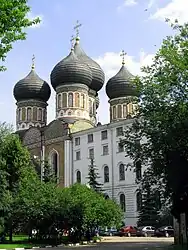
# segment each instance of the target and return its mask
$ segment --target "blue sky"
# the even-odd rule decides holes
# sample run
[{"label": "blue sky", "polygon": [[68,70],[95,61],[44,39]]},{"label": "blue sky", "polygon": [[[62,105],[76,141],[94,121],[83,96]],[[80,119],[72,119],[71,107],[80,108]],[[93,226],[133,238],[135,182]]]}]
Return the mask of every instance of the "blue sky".
[{"label": "blue sky", "polygon": [[[0,122],[4,121],[15,124],[15,101],[12,93],[13,87],[17,81],[26,76],[29,72],[31,68],[31,59],[33,54],[35,54],[36,60],[36,70],[39,76],[50,83],[49,77],[52,69],[59,60],[68,55],[70,48],[70,37],[75,34],[73,28],[78,19],[82,24],[80,31],[81,45],[87,54],[99,63],[105,72],[107,81],[112,76],[117,73],[121,65],[120,51],[123,49],[127,52],[126,61],[127,68],[134,74],[140,74],[140,66],[150,64],[153,56],[160,45],[165,36],[171,34],[172,31],[164,21],[166,17],[173,19],[178,18],[181,23],[188,21],[188,0],[76,0],[55,0],[51,1],[41,0],[30,0],[31,12],[28,17],[40,16],[42,20],[41,24],[27,30],[28,35],[26,41],[20,41],[14,44],[13,49],[8,55],[6,62],[7,71],[0,73],[1,88],[0,97]],[[109,108],[104,86],[100,93],[100,105],[98,113],[99,120],[103,123],[109,122]],[[48,123],[55,118],[55,94],[52,90],[52,95],[49,102],[48,115]]]}]

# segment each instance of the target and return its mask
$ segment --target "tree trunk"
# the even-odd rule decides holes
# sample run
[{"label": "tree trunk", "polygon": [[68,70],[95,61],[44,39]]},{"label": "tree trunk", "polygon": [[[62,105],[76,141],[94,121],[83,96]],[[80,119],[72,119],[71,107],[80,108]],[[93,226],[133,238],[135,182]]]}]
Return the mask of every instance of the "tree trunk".
[{"label": "tree trunk", "polygon": [[12,224],[12,220],[10,220],[9,225],[9,241],[12,242],[13,238],[13,231]]}]

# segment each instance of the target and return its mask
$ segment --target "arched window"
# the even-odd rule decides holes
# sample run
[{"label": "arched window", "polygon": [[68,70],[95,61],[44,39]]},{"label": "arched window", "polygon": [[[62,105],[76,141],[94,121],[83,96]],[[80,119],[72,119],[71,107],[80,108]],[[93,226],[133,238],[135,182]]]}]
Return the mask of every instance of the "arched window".
[{"label": "arched window", "polygon": [[62,104],[62,98],[61,94],[58,94],[57,98],[58,108],[61,108]]},{"label": "arched window", "polygon": [[119,166],[119,179],[120,181],[125,180],[125,171],[124,164],[121,163]]},{"label": "arched window", "polygon": [[92,105],[92,102],[90,98],[89,100],[89,114],[92,115],[93,113],[92,107],[93,109]]},{"label": "arched window", "polygon": [[58,174],[58,156],[57,152],[53,152],[51,156],[51,164],[53,172],[55,177],[57,178]]},{"label": "arched window", "polygon": [[75,105],[76,107],[80,107],[80,94],[79,93],[75,93]]},{"label": "arched window", "polygon": [[68,105],[69,107],[73,107],[73,93],[69,93],[68,96]]},{"label": "arched window", "polygon": [[63,96],[63,107],[67,107],[67,93],[63,93],[62,98]]},{"label": "arched window", "polygon": [[76,181],[77,183],[81,183],[81,172],[78,170],[76,173]]},{"label": "arched window", "polygon": [[85,98],[84,94],[81,94],[81,108],[85,108]]},{"label": "arched window", "polygon": [[20,120],[25,121],[26,119],[26,108],[22,108],[22,113],[21,111],[22,117],[22,119]]},{"label": "arched window", "polygon": [[21,114],[21,108],[19,108],[18,111],[18,121],[21,121],[21,117],[22,119]]},{"label": "arched window", "polygon": [[136,201],[137,207],[137,211],[140,211],[142,207],[142,195],[140,191],[138,191],[136,195]]},{"label": "arched window", "polygon": [[116,106],[113,106],[113,119],[116,119]]},{"label": "arched window", "polygon": [[127,105],[123,105],[123,117],[126,118],[127,114]]},{"label": "arched window", "polygon": [[38,110],[38,121],[42,121],[42,109],[40,107]]},{"label": "arched window", "polygon": [[106,166],[104,168],[104,183],[108,183],[109,181],[109,168],[110,167]]},{"label": "arched window", "polygon": [[31,118],[32,112],[31,108],[27,108],[27,120],[30,121],[31,121],[32,117]]},{"label": "arched window", "polygon": [[122,193],[120,196],[120,206],[123,212],[127,211],[126,210],[125,197],[124,193],[123,195]]},{"label": "arched window", "polygon": [[117,118],[122,118],[122,106],[120,105],[118,105],[117,110]]},{"label": "arched window", "polygon": [[110,122],[112,119],[112,113],[113,111],[111,106],[110,111]]}]

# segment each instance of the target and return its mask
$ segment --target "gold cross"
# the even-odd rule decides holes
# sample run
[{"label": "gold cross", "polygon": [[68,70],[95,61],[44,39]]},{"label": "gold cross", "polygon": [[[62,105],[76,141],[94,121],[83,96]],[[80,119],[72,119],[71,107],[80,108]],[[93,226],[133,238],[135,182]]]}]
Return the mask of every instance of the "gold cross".
[{"label": "gold cross", "polygon": [[73,35],[71,37],[70,43],[71,41],[71,48],[75,47],[74,46],[74,41],[75,39]]},{"label": "gold cross", "polygon": [[77,19],[76,27],[75,25],[74,30],[76,30],[76,36],[79,37],[79,27],[83,26],[82,25],[82,23],[81,25]]},{"label": "gold cross", "polygon": [[32,69],[35,69],[35,55],[33,53],[32,60]]},{"label": "gold cross", "polygon": [[120,55],[122,58],[122,65],[125,65],[125,57],[127,54],[123,49],[122,52]]}]

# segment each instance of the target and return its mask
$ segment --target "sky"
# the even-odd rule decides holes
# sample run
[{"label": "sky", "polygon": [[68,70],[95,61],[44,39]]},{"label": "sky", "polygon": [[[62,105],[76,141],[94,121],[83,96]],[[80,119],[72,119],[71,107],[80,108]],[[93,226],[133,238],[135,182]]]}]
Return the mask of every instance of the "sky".
[{"label": "sky", "polygon": [[[121,66],[122,59],[120,55],[122,49],[127,53],[125,60],[126,66],[131,73],[135,75],[140,74],[140,67],[151,64],[153,56],[160,47],[163,39],[168,35],[172,34],[172,30],[165,21],[165,18],[170,18],[171,20],[178,19],[181,24],[188,21],[188,0],[76,0],[55,0],[51,1],[41,0],[30,0],[31,11],[28,16],[31,18],[38,16],[41,18],[41,23],[31,28],[27,29],[27,39],[24,41],[19,41],[14,44],[12,50],[8,54],[5,64],[7,71],[0,73],[0,81],[1,85],[0,98],[0,122],[7,122],[15,125],[15,111],[16,107],[13,95],[13,88],[17,81],[23,78],[30,72],[31,68],[32,55],[35,54],[36,73],[50,84],[50,74],[53,68],[58,62],[69,54],[71,45],[70,41],[73,34],[75,36],[74,27],[78,19],[81,24],[80,33],[80,43],[87,55],[91,57],[100,64],[105,73],[105,83],[102,89],[99,93],[100,101],[100,105],[97,114],[98,120],[104,124],[109,122],[109,108],[108,99],[105,92],[105,87],[107,80],[118,72]],[[49,101],[48,112],[48,122],[52,121],[55,117],[55,93],[52,88],[52,94]]]}]

